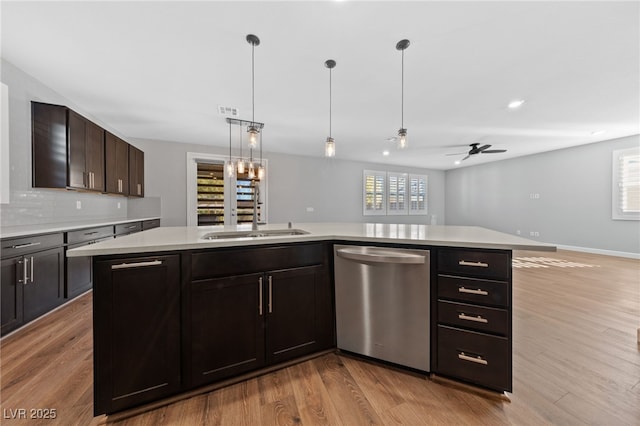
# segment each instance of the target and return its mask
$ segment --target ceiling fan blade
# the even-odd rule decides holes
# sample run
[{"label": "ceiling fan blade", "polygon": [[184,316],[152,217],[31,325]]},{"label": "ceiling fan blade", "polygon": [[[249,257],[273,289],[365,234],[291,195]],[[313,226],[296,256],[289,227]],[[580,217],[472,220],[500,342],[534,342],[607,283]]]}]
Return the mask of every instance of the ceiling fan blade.
[{"label": "ceiling fan blade", "polygon": [[502,153],[507,151],[504,149],[497,149],[495,150],[486,150],[480,152],[482,153]]},{"label": "ceiling fan blade", "polygon": [[483,145],[483,146],[476,149],[477,152],[482,152],[486,150],[492,146],[493,145],[487,144]]},{"label": "ceiling fan blade", "polygon": [[461,161],[463,161],[469,158],[470,156],[470,154],[467,154],[464,158],[463,157]]},{"label": "ceiling fan blade", "polygon": [[459,153],[454,153],[444,154],[447,156],[455,156],[460,155],[467,154],[467,152],[463,152]]}]

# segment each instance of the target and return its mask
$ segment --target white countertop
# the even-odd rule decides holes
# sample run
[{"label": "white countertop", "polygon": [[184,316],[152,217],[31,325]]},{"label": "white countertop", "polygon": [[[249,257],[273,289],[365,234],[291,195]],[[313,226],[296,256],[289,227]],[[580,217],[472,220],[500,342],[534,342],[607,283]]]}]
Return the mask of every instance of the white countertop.
[{"label": "white countertop", "polygon": [[24,225],[14,226],[7,226],[0,228],[0,238],[11,238],[32,235],[71,231],[78,229],[111,225],[115,225],[125,223],[137,222],[146,220],[159,219],[158,216],[152,217],[117,219],[101,219],[82,221],[41,224]]},{"label": "white countertop", "polygon": [[[310,232],[305,235],[296,235],[206,240],[201,238],[209,232],[250,230],[250,225],[226,228],[220,226],[202,227],[161,227],[66,251],[68,257],[142,253],[213,248],[330,240],[337,240],[353,242],[369,242],[439,246],[520,250],[555,251],[555,246],[475,226],[451,226],[396,224],[353,223],[294,223],[293,228]],[[287,228],[286,224],[260,225],[260,230],[283,229]]]}]

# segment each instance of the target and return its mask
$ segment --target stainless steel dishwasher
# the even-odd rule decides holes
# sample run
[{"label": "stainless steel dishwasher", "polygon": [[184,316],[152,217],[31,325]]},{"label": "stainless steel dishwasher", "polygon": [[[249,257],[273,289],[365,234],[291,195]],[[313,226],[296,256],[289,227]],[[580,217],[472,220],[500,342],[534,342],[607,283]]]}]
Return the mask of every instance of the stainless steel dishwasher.
[{"label": "stainless steel dishwasher", "polygon": [[424,371],[430,371],[430,258],[428,250],[401,249],[364,246],[335,245],[334,250],[337,345],[340,349]]}]

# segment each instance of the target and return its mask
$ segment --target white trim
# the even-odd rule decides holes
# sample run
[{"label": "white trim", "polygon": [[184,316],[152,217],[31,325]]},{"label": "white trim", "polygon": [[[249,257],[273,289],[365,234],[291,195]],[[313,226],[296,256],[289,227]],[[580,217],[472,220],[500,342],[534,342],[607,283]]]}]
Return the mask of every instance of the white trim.
[{"label": "white trim", "polygon": [[616,251],[584,247],[563,245],[555,245],[559,249],[573,251],[583,252],[611,256],[622,257],[636,259],[640,259],[640,253],[628,252]]}]

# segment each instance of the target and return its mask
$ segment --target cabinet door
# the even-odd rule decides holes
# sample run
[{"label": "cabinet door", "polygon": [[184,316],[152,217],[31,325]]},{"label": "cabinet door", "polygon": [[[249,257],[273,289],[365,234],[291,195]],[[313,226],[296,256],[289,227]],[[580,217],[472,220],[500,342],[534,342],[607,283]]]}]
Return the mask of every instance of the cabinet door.
[{"label": "cabinet door", "polygon": [[144,195],[144,152],[130,145],[129,148],[129,195],[143,197]]},{"label": "cabinet door", "polygon": [[23,258],[12,258],[1,261],[1,276],[0,281],[1,291],[0,298],[1,308],[0,306],[1,325],[0,334],[4,335],[20,326],[23,321],[23,294],[22,283],[17,282],[23,277],[22,264],[20,262]]},{"label": "cabinet door", "polygon": [[264,309],[263,305],[264,295],[261,285],[264,278],[263,274],[244,275],[195,281],[190,284],[190,305],[189,332],[190,336],[191,386],[200,385],[242,373],[264,365]]},{"label": "cabinet door", "polygon": [[[91,288],[92,284],[92,257],[66,257],[66,277],[65,296],[68,300],[78,295]],[[71,248],[82,247],[80,245]]]},{"label": "cabinet door", "polygon": [[180,259],[178,254],[154,257],[124,258],[108,261],[96,260],[94,264],[94,414],[110,413],[171,395],[181,390],[180,369]]},{"label": "cabinet door", "polygon": [[267,338],[267,363],[276,363],[317,351],[320,347],[322,336],[320,329],[322,326],[320,302],[323,278],[323,266],[312,266],[266,273],[266,284]]},{"label": "cabinet door", "polygon": [[85,144],[86,136],[85,119],[72,110],[68,110],[68,176],[68,181],[67,185],[72,188],[85,189],[89,187],[86,172],[86,153]]},{"label": "cabinet door", "polygon": [[86,171],[88,174],[88,185],[90,189],[97,191],[105,191],[104,172],[104,130],[100,127],[90,121],[86,121],[85,125],[86,141],[85,149]]},{"label": "cabinet door", "polygon": [[115,194],[128,195],[129,191],[129,144],[108,132],[105,133],[105,162],[106,192]]},{"label": "cabinet door", "polygon": [[24,299],[24,320],[27,322],[49,311],[63,302],[63,266],[64,268],[63,248],[60,247],[24,256],[27,266],[28,282],[23,285]]},{"label": "cabinet door", "polygon": [[32,187],[63,188],[67,187],[67,156],[59,153],[67,153],[67,109],[62,106],[32,102]]}]

